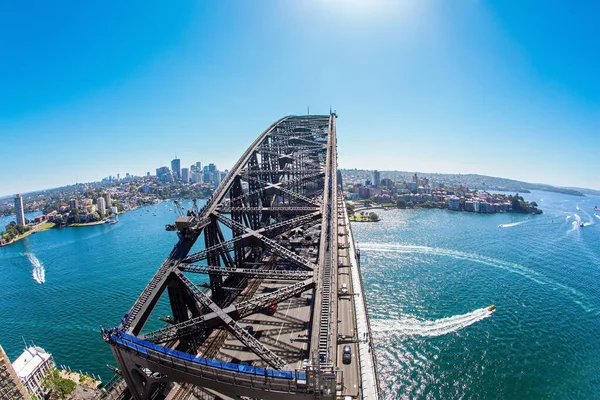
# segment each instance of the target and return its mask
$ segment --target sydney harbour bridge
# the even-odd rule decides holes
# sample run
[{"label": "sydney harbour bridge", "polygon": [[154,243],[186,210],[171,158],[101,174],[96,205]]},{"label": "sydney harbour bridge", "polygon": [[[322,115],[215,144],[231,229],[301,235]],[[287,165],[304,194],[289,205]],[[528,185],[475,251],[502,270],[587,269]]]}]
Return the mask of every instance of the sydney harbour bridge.
[{"label": "sydney harbour bridge", "polygon": [[[271,399],[334,399],[339,398],[378,399],[380,394],[360,269],[360,256],[356,250],[341,189],[341,176],[337,170],[336,113],[320,116],[287,116],[272,124],[248,148],[201,209],[194,207],[176,220],[172,228],[179,236],[175,246],[116,328],[102,330],[104,340],[109,343],[119,368],[125,390],[119,395],[141,400],[161,398],[175,399],[242,398]],[[151,331],[144,328],[159,302],[168,302],[171,313],[162,328]]]}]

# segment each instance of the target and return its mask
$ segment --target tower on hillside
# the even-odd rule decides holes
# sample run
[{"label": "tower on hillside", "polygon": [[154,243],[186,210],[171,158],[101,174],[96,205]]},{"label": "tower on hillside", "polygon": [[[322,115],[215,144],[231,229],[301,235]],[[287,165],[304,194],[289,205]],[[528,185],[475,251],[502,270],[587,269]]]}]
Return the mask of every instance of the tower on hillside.
[{"label": "tower on hillside", "polygon": [[20,194],[17,194],[14,200],[15,211],[16,217],[16,223],[19,225],[25,225],[25,220],[23,204],[23,200]]}]

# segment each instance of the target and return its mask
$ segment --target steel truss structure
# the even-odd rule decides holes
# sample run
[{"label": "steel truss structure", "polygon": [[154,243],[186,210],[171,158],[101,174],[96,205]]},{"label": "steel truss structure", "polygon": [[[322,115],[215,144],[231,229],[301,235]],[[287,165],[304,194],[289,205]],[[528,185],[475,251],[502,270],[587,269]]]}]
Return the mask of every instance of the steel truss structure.
[{"label": "steel truss structure", "polygon": [[[138,400],[150,398],[155,387],[166,382],[183,382],[212,389],[230,396],[243,395],[262,398],[280,398],[291,395],[301,398],[329,398],[335,383],[334,361],[336,354],[336,289],[337,243],[329,244],[337,235],[337,161],[335,128],[336,114],[322,116],[288,116],[274,123],[255,140],[227,175],[201,210],[192,210],[176,221],[178,241],[117,328],[103,331],[103,337],[110,345],[132,396]],[[237,321],[308,290],[313,290],[310,349],[313,364],[304,374],[282,375],[288,362],[242,327]],[[225,329],[265,363],[267,368],[253,370],[254,378],[206,361],[198,351],[214,329]],[[159,330],[143,333],[144,326],[161,298],[166,293],[172,313],[170,324]],[[267,279],[281,281],[280,289],[239,301],[239,295],[254,279]],[[195,273],[209,275],[209,288],[204,289],[193,283]],[[301,233],[309,228],[318,233],[309,238],[303,237]],[[204,248],[193,252],[195,245]],[[316,250],[309,255],[308,247]]]}]

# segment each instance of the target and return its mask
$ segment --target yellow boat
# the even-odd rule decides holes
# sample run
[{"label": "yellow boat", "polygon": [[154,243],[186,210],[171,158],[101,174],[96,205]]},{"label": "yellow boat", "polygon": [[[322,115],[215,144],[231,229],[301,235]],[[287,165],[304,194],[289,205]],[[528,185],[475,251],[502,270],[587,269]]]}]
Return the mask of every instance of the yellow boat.
[{"label": "yellow boat", "polygon": [[496,306],[494,305],[492,305],[487,308],[489,309],[487,310],[492,311],[496,309]]}]

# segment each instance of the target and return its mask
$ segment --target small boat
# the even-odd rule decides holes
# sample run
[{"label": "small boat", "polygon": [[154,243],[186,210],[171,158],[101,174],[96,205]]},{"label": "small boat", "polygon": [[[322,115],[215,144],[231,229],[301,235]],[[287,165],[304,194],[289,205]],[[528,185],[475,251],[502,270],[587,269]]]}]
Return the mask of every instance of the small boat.
[{"label": "small boat", "polygon": [[582,223],[584,222],[580,223],[580,227],[584,227],[584,223]]},{"label": "small boat", "polygon": [[488,311],[493,311],[497,308],[496,307],[495,305],[491,305],[488,307]]}]

